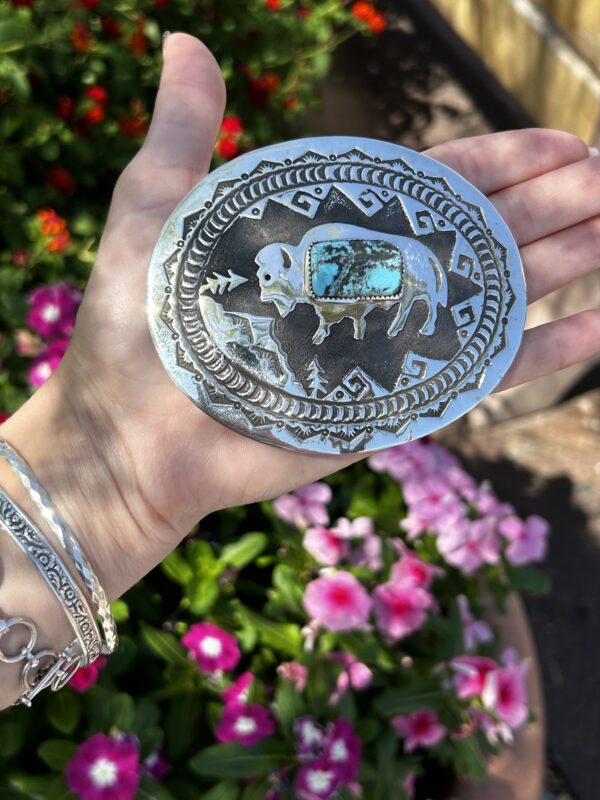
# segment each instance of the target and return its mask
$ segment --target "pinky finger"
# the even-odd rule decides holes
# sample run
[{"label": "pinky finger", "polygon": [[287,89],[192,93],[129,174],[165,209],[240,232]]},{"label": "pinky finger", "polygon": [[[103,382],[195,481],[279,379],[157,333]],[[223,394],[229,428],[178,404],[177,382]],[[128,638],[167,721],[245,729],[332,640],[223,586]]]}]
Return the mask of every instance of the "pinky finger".
[{"label": "pinky finger", "polygon": [[582,361],[600,352],[600,310],[587,310],[565,318],[557,320],[529,329],[524,332],[521,346],[515,360],[504,378],[495,391],[501,391],[534,380]]}]

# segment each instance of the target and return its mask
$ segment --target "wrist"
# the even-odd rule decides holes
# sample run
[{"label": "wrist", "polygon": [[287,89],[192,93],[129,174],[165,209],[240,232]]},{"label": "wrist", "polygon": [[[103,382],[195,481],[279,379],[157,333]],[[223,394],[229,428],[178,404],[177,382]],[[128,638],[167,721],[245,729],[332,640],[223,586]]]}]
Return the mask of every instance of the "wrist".
[{"label": "wrist", "polygon": [[[127,455],[101,414],[83,390],[65,379],[68,371],[59,369],[32,397],[0,427],[0,433],[26,461],[81,545],[110,601],[114,600],[141,577],[140,569],[149,555],[134,510],[141,503],[134,491],[128,491],[116,482],[116,475],[127,472]],[[10,485],[4,484],[7,492],[46,534],[54,547],[59,547],[42,516],[18,478],[4,463],[2,473]]]}]

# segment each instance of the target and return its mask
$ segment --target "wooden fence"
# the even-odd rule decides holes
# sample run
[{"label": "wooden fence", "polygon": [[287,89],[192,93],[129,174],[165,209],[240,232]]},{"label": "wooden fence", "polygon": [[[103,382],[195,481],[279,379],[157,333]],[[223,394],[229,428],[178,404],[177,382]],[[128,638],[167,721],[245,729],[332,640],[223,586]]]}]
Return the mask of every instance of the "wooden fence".
[{"label": "wooden fence", "polygon": [[579,135],[591,144],[597,143],[600,132],[600,0],[430,0],[472,48],[476,51],[505,88],[511,92],[538,124],[570,131]]}]

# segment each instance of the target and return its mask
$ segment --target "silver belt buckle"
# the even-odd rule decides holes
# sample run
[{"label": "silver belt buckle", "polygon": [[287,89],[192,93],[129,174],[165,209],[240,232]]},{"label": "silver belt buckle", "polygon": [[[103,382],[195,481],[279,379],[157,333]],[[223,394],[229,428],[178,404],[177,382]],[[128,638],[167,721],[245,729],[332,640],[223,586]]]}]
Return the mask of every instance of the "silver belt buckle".
[{"label": "silver belt buckle", "polygon": [[429,434],[462,416],[492,391],[506,373],[519,348],[525,320],[526,296],[521,259],[510,231],[490,201],[459,174],[431,158],[395,144],[368,138],[321,137],[289,141],[251,151],[214,170],[183,199],[164,226],[150,261],[147,288],[147,312],[152,339],[167,372],[180,389],[207,414],[244,435],[287,448],[332,454],[378,450]]}]

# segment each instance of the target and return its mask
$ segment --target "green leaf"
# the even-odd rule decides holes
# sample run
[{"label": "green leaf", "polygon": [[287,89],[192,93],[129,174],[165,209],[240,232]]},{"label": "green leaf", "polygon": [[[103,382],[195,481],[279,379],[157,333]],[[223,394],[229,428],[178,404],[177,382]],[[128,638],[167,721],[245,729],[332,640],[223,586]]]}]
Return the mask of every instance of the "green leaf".
[{"label": "green leaf", "polygon": [[75,730],[80,720],[82,711],[79,697],[70,689],[65,688],[63,691],[49,693],[46,706],[46,715],[51,724],[59,731],[66,735],[71,735]]},{"label": "green leaf", "polygon": [[22,49],[27,42],[31,40],[32,34],[31,27],[20,20],[14,19],[5,19],[0,22],[0,53],[6,53],[17,50]]},{"label": "green leaf", "polygon": [[135,718],[135,704],[133,699],[128,693],[118,693],[111,696],[108,711],[109,727],[114,726],[122,731],[129,730],[133,726]]},{"label": "green leaf", "polygon": [[[208,792],[204,793],[200,796],[199,800],[238,800],[240,790],[238,784],[227,780],[218,783],[214,786]],[[264,797],[260,800],[264,800]]]},{"label": "green leaf", "polygon": [[197,773],[203,776],[226,778],[240,778],[252,776],[262,776],[279,767],[290,754],[289,750],[281,743],[272,738],[262,741],[251,747],[245,747],[237,743],[231,743],[208,746],[189,761],[189,766]]},{"label": "green leaf", "polygon": [[288,738],[292,737],[295,720],[303,714],[304,706],[300,696],[292,682],[282,678],[279,681],[275,693],[275,705],[276,715],[281,728]]},{"label": "green leaf", "polygon": [[139,788],[136,797],[139,800],[174,800],[173,795],[160,783],[159,783],[146,774],[141,777]]},{"label": "green leaf", "polygon": [[36,751],[38,756],[43,760],[45,764],[53,769],[62,771],[66,765],[74,756],[77,746],[74,742],[61,739],[50,739],[42,743]]},{"label": "green leaf", "polygon": [[129,618],[129,610],[128,605],[122,599],[118,599],[111,603],[110,607],[116,623],[120,624],[126,622]]},{"label": "green leaf", "polygon": [[550,589],[550,580],[548,575],[541,569],[533,565],[515,566],[507,565],[507,576],[512,588],[516,591],[528,592],[534,594],[547,594]]},{"label": "green leaf", "polygon": [[197,746],[196,742],[198,734],[201,710],[200,698],[196,693],[186,692],[172,698],[169,704],[165,721],[165,736],[167,751],[167,755],[170,760],[177,761],[187,756]]},{"label": "green leaf", "polygon": [[485,755],[475,736],[470,736],[454,740],[453,747],[455,754],[455,763],[458,774],[465,774],[476,781],[483,780],[487,774],[487,764]]},{"label": "green leaf", "polygon": [[272,784],[268,779],[254,781],[245,788],[241,800],[264,800]]},{"label": "green leaf", "polygon": [[240,607],[240,611],[245,620],[254,627],[262,644],[288,656],[299,657],[302,651],[302,635],[298,625],[291,623],[283,623],[275,622],[244,607]]},{"label": "green leaf", "polygon": [[395,775],[395,764],[397,755],[398,743],[398,739],[393,731],[389,730],[381,737],[376,746],[377,768],[377,780],[373,794],[373,800],[387,800],[395,795],[394,789]]},{"label": "green leaf", "polygon": [[26,721],[22,717],[18,719],[10,719],[0,722],[0,758],[9,759],[19,752],[25,740],[27,727]]},{"label": "green leaf", "polygon": [[377,711],[384,715],[411,713],[422,708],[433,709],[439,709],[443,703],[445,694],[440,688],[439,681],[414,681],[408,686],[401,689],[389,689],[385,691],[375,699],[374,706]]},{"label": "green leaf", "polygon": [[146,729],[157,725],[160,718],[160,710],[157,703],[147,697],[142,697],[137,704],[135,715],[134,728],[138,733]]},{"label": "green leaf", "polygon": [[193,569],[183,556],[180,551],[176,549],[169,554],[161,563],[161,568],[165,575],[172,580],[183,585],[187,583],[193,578],[194,574]]},{"label": "green leaf", "polygon": [[167,632],[150,626],[142,622],[141,625],[141,635],[143,640],[152,651],[167,663],[174,665],[178,664],[187,666],[193,671],[194,667],[184,653],[183,649],[174,635]]},{"label": "green leaf", "polygon": [[190,603],[190,612],[195,615],[199,616],[203,616],[209,612],[219,596],[219,586],[218,582],[215,578],[207,577],[194,578],[186,588],[186,595],[189,599]]},{"label": "green leaf", "polygon": [[222,549],[220,557],[223,562],[230,566],[241,568],[255,559],[265,548],[268,541],[267,537],[264,533],[256,532],[252,532],[244,535],[239,541],[227,545]]}]

